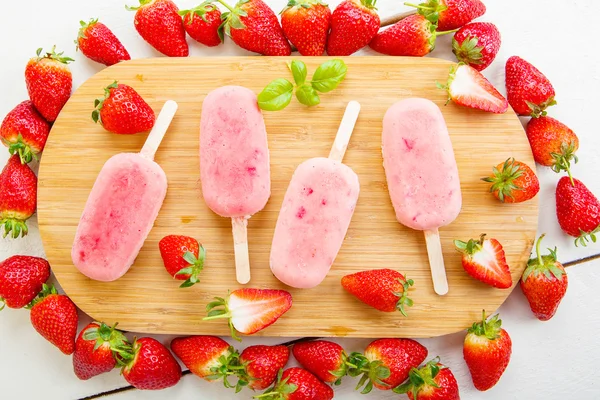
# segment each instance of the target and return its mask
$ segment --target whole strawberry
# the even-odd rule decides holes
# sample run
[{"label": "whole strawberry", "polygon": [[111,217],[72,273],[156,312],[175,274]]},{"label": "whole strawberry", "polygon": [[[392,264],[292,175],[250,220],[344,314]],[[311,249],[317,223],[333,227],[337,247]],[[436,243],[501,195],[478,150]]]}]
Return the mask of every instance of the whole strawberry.
[{"label": "whole strawberry", "polygon": [[369,46],[376,51],[383,54],[395,56],[405,56],[422,57],[428,54],[435,49],[436,37],[453,32],[436,32],[436,26],[422,15],[416,14],[403,19],[390,27],[377,34],[370,43]]},{"label": "whole strawberry", "polygon": [[331,341],[319,340],[301,342],[294,345],[292,350],[294,356],[300,365],[326,383],[339,385],[343,377],[347,375],[349,366],[347,360],[348,356],[340,345]]},{"label": "whole strawberry", "polygon": [[233,347],[223,340],[217,337],[211,336],[191,336],[189,337],[179,337],[172,340],[170,347],[173,352],[193,374],[208,381],[214,381],[220,379],[224,379],[225,387],[233,387],[227,382],[227,377],[232,374],[230,371],[230,365],[235,361],[238,356]]},{"label": "whole strawberry", "polygon": [[428,353],[427,349],[419,343],[410,339],[380,339],[374,341],[368,345],[363,355],[359,353],[352,353],[349,357],[348,361],[352,365],[348,372],[350,376],[355,377],[359,375],[363,375],[356,388],[358,391],[364,384],[364,387],[361,393],[365,394],[370,392],[373,386],[381,390],[390,390],[396,387],[406,380],[409,376],[409,371],[414,368],[419,366],[425,359]]},{"label": "whole strawberry", "polygon": [[453,52],[459,61],[469,65],[478,71],[482,71],[488,67],[495,59],[501,47],[501,36],[499,30],[493,23],[483,22],[474,22],[464,26],[453,36]]},{"label": "whole strawberry", "polygon": [[390,312],[399,311],[405,316],[407,315],[405,308],[413,306],[413,301],[408,296],[408,290],[414,284],[414,280],[407,280],[404,275],[396,271],[388,269],[379,269],[360,272],[344,276],[341,283],[344,288],[363,302],[383,312]]},{"label": "whole strawberry", "polygon": [[96,19],[92,19],[88,22],[80,21],[81,26],[75,43],[85,56],[94,61],[109,66],[114,65],[121,61],[131,60],[130,56],[126,49],[120,41],[108,27]]},{"label": "whole strawberry", "polygon": [[540,188],[539,181],[534,171],[527,165],[510,157],[504,162],[493,168],[493,173],[491,177],[482,178],[483,181],[491,183],[490,191],[496,198],[505,203],[518,203],[530,200],[538,194]]},{"label": "whole strawberry", "polygon": [[117,348],[119,355],[118,362],[122,367],[122,374],[127,382],[136,388],[142,390],[159,390],[174,386],[178,383],[182,375],[182,371],[180,366],[176,360],[166,347],[153,338],[145,337],[146,338],[135,339],[133,344],[129,345],[121,346]]},{"label": "whole strawberry", "polygon": [[212,4],[211,0],[208,0],[196,7],[188,10],[182,10],[178,12],[183,18],[183,24],[185,30],[191,38],[206,46],[212,47],[217,46],[223,42],[222,32],[219,28],[221,24],[221,12],[216,6]]},{"label": "whole strawberry", "polygon": [[290,42],[297,48],[301,55],[306,56],[321,56],[325,51],[331,20],[331,11],[328,6],[320,0],[290,0],[282,12],[281,17],[281,22],[284,33]]},{"label": "whole strawberry", "polygon": [[176,279],[186,281],[180,285],[181,288],[190,287],[199,282],[199,275],[203,269],[206,253],[204,247],[199,245],[195,239],[187,236],[170,235],[163,238],[159,243],[159,248],[164,265],[168,273]]},{"label": "whole strawberry", "polygon": [[235,390],[239,392],[243,387],[247,386],[253,390],[262,390],[266,389],[276,381],[278,374],[285,366],[289,359],[289,350],[286,346],[280,345],[276,346],[257,345],[246,348],[239,357],[239,364],[242,368],[236,368],[235,371],[239,379]]},{"label": "whole strawberry", "polygon": [[291,48],[288,41],[285,36],[276,15],[264,1],[260,0],[239,0],[235,7],[231,11],[224,13],[222,17],[223,21],[222,28],[227,35],[240,47],[246,50],[268,56],[287,56],[291,54]]},{"label": "whole strawberry", "polygon": [[512,279],[509,267],[506,261],[505,254],[503,247],[497,239],[485,239],[486,234],[482,234],[479,240],[471,239],[467,242],[456,240],[454,242],[455,246],[462,254],[462,265],[466,272],[474,278],[491,286],[502,289],[509,289],[512,285]]},{"label": "whole strawberry", "polygon": [[54,46],[51,51],[42,56],[42,48],[37,50],[37,56],[29,60],[25,70],[25,79],[30,99],[39,113],[49,122],[54,122],[62,109],[70,97],[72,89],[72,75],[67,63],[74,61],[73,59],[63,56],[63,52],[56,53]]},{"label": "whole strawberry", "polygon": [[506,331],[501,328],[502,322],[497,314],[486,321],[484,310],[482,321],[474,323],[469,329],[464,341],[463,356],[471,374],[474,385],[479,391],[485,391],[495,386],[508,366],[512,351],[512,342],[510,337]]},{"label": "whole strawberry", "polygon": [[264,399],[285,400],[329,400],[333,399],[334,395],[333,389],[321,381],[304,368],[293,367],[285,370],[280,370],[275,385],[264,393],[256,398]]},{"label": "whole strawberry", "polygon": [[28,305],[37,295],[42,289],[44,284],[48,279],[50,275],[50,267],[48,262],[44,259],[38,257],[14,255],[8,258],[0,263],[0,302],[3,303],[0,310],[6,306],[17,309]]},{"label": "whole strawberry", "polygon": [[106,97],[95,100],[95,109],[92,113],[92,118],[96,123],[100,123],[107,131],[118,134],[133,134],[150,130],[154,126],[155,118],[155,114],[153,110],[137,92],[130,86],[124,84],[120,84],[116,81],[104,89]]},{"label": "whole strawberry", "polygon": [[431,20],[438,25],[438,30],[443,31],[458,29],[486,13],[486,6],[479,0],[428,0],[418,5],[404,3],[407,5],[412,6],[417,8],[419,13]]},{"label": "whole strawberry", "polygon": [[377,33],[380,27],[380,19],[376,11],[375,6],[377,0],[344,0],[337,6],[332,15],[331,22],[331,31],[328,38],[327,47],[327,54],[331,56],[348,56],[368,45]]},{"label": "whole strawberry", "polygon": [[571,178],[571,162],[577,163],[578,159],[575,153],[579,147],[579,140],[575,133],[568,127],[554,118],[544,116],[537,118],[532,118],[529,122],[526,129],[527,136],[532,150],[535,161],[539,164],[551,167],[553,171],[557,172],[566,171]]},{"label": "whole strawberry", "polygon": [[70,299],[65,295],[59,295],[54,287],[43,284],[42,292],[33,300],[28,307],[31,311],[30,316],[31,323],[35,330],[47,340],[61,350],[64,354],[69,355],[73,353],[75,349],[75,340],[77,333],[78,316],[76,307]]},{"label": "whole strawberry", "polygon": [[103,323],[93,322],[85,327],[79,334],[75,343],[75,350],[73,354],[73,364],[75,375],[81,380],[87,380],[93,377],[110,371],[115,368],[117,363],[112,348],[120,347],[127,344],[127,340],[123,333]]},{"label": "whole strawberry", "polygon": [[167,56],[172,57],[186,57],[190,54],[186,38],[186,34],[182,20],[178,13],[179,9],[172,0],[139,0],[139,6],[135,7],[125,7],[129,10],[136,11],[134,23],[136,29],[143,39],[158,51]]},{"label": "whole strawberry", "polygon": [[37,201],[37,177],[27,164],[22,164],[18,155],[16,154],[10,157],[10,158],[0,174],[0,229],[4,229],[3,238],[10,234],[12,238],[16,238],[27,235],[28,229],[26,222],[36,211]]},{"label": "whole strawberry", "polygon": [[11,155],[18,153],[22,163],[29,163],[33,158],[37,159],[39,154],[43,151],[46,142],[50,131],[50,125],[38,112],[31,101],[24,101],[7,114],[0,127],[0,138],[3,144],[8,147]]},{"label": "whole strawberry", "polygon": [[506,64],[506,85],[508,102],[518,115],[536,117],[547,115],[546,109],[556,104],[555,97],[555,91],[552,85],[546,76],[530,63],[519,57],[515,56],[509,58]]},{"label": "whole strawberry", "polygon": [[596,235],[600,230],[600,203],[596,197],[580,180],[573,178],[573,184],[568,177],[562,177],[559,181],[556,190],[556,210],[558,222],[564,232],[578,239],[575,240],[576,245],[581,245],[585,246],[589,241],[596,242]]},{"label": "whole strawberry", "polygon": [[407,393],[409,400],[460,400],[458,384],[452,372],[445,366],[439,363],[439,359],[435,358],[419,369],[413,368],[410,372],[409,380],[405,383],[393,389],[395,393]]},{"label": "whole strawberry", "polygon": [[531,309],[535,316],[541,321],[546,321],[552,318],[555,314],[559,305],[566,293],[568,285],[568,278],[565,270],[561,263],[557,261],[556,247],[554,250],[549,249],[549,255],[541,255],[540,246],[542,240],[545,235],[541,235],[536,244],[536,257],[529,260],[520,282],[521,288],[529,303]]}]

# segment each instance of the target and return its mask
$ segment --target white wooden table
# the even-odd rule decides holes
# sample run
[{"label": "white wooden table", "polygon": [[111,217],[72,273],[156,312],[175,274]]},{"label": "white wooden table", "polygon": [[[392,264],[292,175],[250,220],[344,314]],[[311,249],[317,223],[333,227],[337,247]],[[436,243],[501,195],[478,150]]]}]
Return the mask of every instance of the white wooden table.
[{"label": "white wooden table", "polygon": [[[541,179],[539,233],[546,232],[545,246],[559,246],[559,260],[575,265],[569,268],[569,290],[556,316],[550,322],[542,323],[533,318],[522,292],[517,288],[500,310],[505,327],[513,339],[513,355],[509,367],[498,385],[484,395],[474,389],[462,357],[463,333],[423,341],[432,356],[437,355],[454,371],[460,385],[462,399],[561,399],[566,397],[589,400],[600,398],[600,382],[597,378],[595,363],[600,356],[600,345],[596,335],[600,328],[600,297],[596,292],[600,285],[600,244],[576,249],[571,239],[560,232],[555,215],[554,189],[559,177],[548,169],[539,169]],[[597,0],[543,1],[485,0],[489,12],[480,20],[495,22],[502,33],[503,45],[496,62],[484,73],[500,90],[504,92],[504,63],[511,55],[520,55],[538,66],[554,83],[559,104],[550,110],[550,115],[566,123],[579,135],[581,141],[580,162],[573,169],[575,176],[583,180],[591,190],[600,196],[600,135],[596,117],[600,109],[600,60],[594,39],[597,33],[593,22],[600,13],[600,4]],[[159,56],[134,32],[133,13],[125,11],[123,0],[85,1],[52,0],[4,1],[0,15],[0,35],[4,57],[1,76],[0,118],[27,96],[23,77],[24,65],[40,46],[49,49],[53,44],[77,60],[72,66],[75,88],[102,68],[74,51],[73,41],[77,34],[79,20],[97,17],[113,29],[125,44],[134,58]],[[28,312],[6,309],[0,316],[0,398],[9,400],[43,398],[48,400],[94,398],[110,393],[110,399],[184,399],[215,400],[235,398],[233,392],[225,390],[220,383],[210,384],[187,374],[176,387],[160,392],[141,392],[129,387],[116,370],[83,383],[73,375],[71,360],[41,338],[30,325]],[[32,217],[29,236],[18,240],[0,240],[0,260],[15,254],[45,255],[35,221]],[[192,43],[191,56],[249,55],[229,41],[224,45],[211,50]],[[383,18],[405,10],[401,0],[379,0],[378,9]],[[451,60],[450,37],[441,37],[432,56]],[[352,381],[347,379],[345,384],[336,389],[336,399],[359,399],[363,396],[353,392]],[[340,343],[349,351],[363,350],[369,340],[341,339]],[[388,399],[401,397],[388,392],[373,391],[367,398]],[[243,346],[259,343],[274,344],[282,339],[249,339],[244,340]],[[194,6],[201,0],[176,0],[181,9]],[[282,9],[287,0],[266,0],[276,11]],[[0,165],[6,163],[8,152],[1,150]],[[250,392],[244,392],[236,398],[251,398]],[[376,54],[369,50],[362,50],[359,55]],[[82,314],[81,325],[90,320]],[[340,0],[331,0],[330,4],[333,8]],[[169,338],[162,336],[160,340],[168,343]]]}]

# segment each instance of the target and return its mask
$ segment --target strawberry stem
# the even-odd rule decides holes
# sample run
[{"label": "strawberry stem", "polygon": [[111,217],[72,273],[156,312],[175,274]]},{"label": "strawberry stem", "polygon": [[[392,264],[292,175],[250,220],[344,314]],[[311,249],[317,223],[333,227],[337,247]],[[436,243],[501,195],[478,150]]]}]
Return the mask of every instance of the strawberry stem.
[{"label": "strawberry stem", "polygon": [[546,234],[544,232],[539,238],[536,243],[536,250],[537,260],[540,266],[544,265],[540,249],[542,239],[544,238]]},{"label": "strawberry stem", "polygon": [[222,0],[217,0],[217,2],[221,4],[225,7],[231,12],[233,13],[234,12],[234,8],[232,7]]},{"label": "strawberry stem", "polygon": [[447,31],[437,32],[435,34],[436,36],[440,36],[457,32],[460,29],[458,28],[456,29]]}]

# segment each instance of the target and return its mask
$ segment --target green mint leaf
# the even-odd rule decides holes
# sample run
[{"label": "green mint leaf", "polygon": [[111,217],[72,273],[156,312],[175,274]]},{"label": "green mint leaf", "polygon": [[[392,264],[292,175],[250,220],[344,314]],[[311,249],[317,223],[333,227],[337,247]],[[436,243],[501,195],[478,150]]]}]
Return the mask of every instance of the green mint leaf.
[{"label": "green mint leaf", "polygon": [[313,76],[312,81],[312,87],[316,90],[323,93],[329,92],[335,89],[345,78],[347,71],[347,67],[343,60],[337,59],[330,60],[320,65]]},{"label": "green mint leaf", "polygon": [[301,61],[297,60],[293,60],[291,63],[290,68],[292,72],[294,79],[295,83],[299,86],[304,84],[306,80],[307,74],[307,68],[305,63]]},{"label": "green mint leaf", "polygon": [[263,91],[258,96],[258,104],[261,109],[269,111],[278,111],[283,109],[288,106],[291,101],[294,87],[292,83],[285,79],[276,79],[267,85]]},{"label": "green mint leaf", "polygon": [[297,98],[300,103],[310,107],[320,104],[320,99],[318,94],[316,90],[309,84],[303,84],[297,88],[296,93]]}]

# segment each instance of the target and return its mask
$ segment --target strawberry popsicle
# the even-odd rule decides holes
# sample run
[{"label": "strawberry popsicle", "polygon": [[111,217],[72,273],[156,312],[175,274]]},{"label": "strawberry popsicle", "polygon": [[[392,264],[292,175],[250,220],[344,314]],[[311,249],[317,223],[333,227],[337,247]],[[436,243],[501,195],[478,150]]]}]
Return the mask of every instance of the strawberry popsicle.
[{"label": "strawberry popsicle", "polygon": [[87,201],[76,232],[71,254],[73,263],[83,274],[92,279],[100,281],[113,281],[124,275],[132,265],[151,229],[162,205],[167,189],[167,179],[165,173],[157,163],[153,161],[154,155],[177,110],[177,103],[169,100],[164,106],[140,153],[123,153],[113,156],[105,163],[96,180]]},{"label": "strawberry popsicle", "polygon": [[203,197],[210,209],[218,215],[232,219],[236,268],[238,283],[245,284],[249,282],[250,276],[247,236],[247,219],[264,208],[270,196],[270,176],[269,153],[266,130],[262,114],[258,106],[256,95],[249,89],[237,86],[226,86],[217,89],[208,94],[203,103],[200,132],[200,168]]},{"label": "strawberry popsicle", "polygon": [[390,195],[397,219],[401,224],[416,230],[421,230],[425,233],[435,292],[441,295],[446,294],[448,289],[440,243],[438,229],[453,222],[461,211],[462,198],[457,165],[447,127],[440,109],[432,102],[425,99],[414,98],[401,101],[391,106],[385,115],[383,122],[382,147],[385,171]]},{"label": "strawberry popsicle", "polygon": [[326,277],[342,245],[352,218],[360,190],[358,177],[352,169],[341,162],[361,107],[357,102],[351,102],[348,106],[331,152],[328,158],[312,158],[300,164],[295,171],[285,195],[274,233],[270,257],[271,270],[278,279],[287,285],[298,288],[311,288],[320,284]]}]

